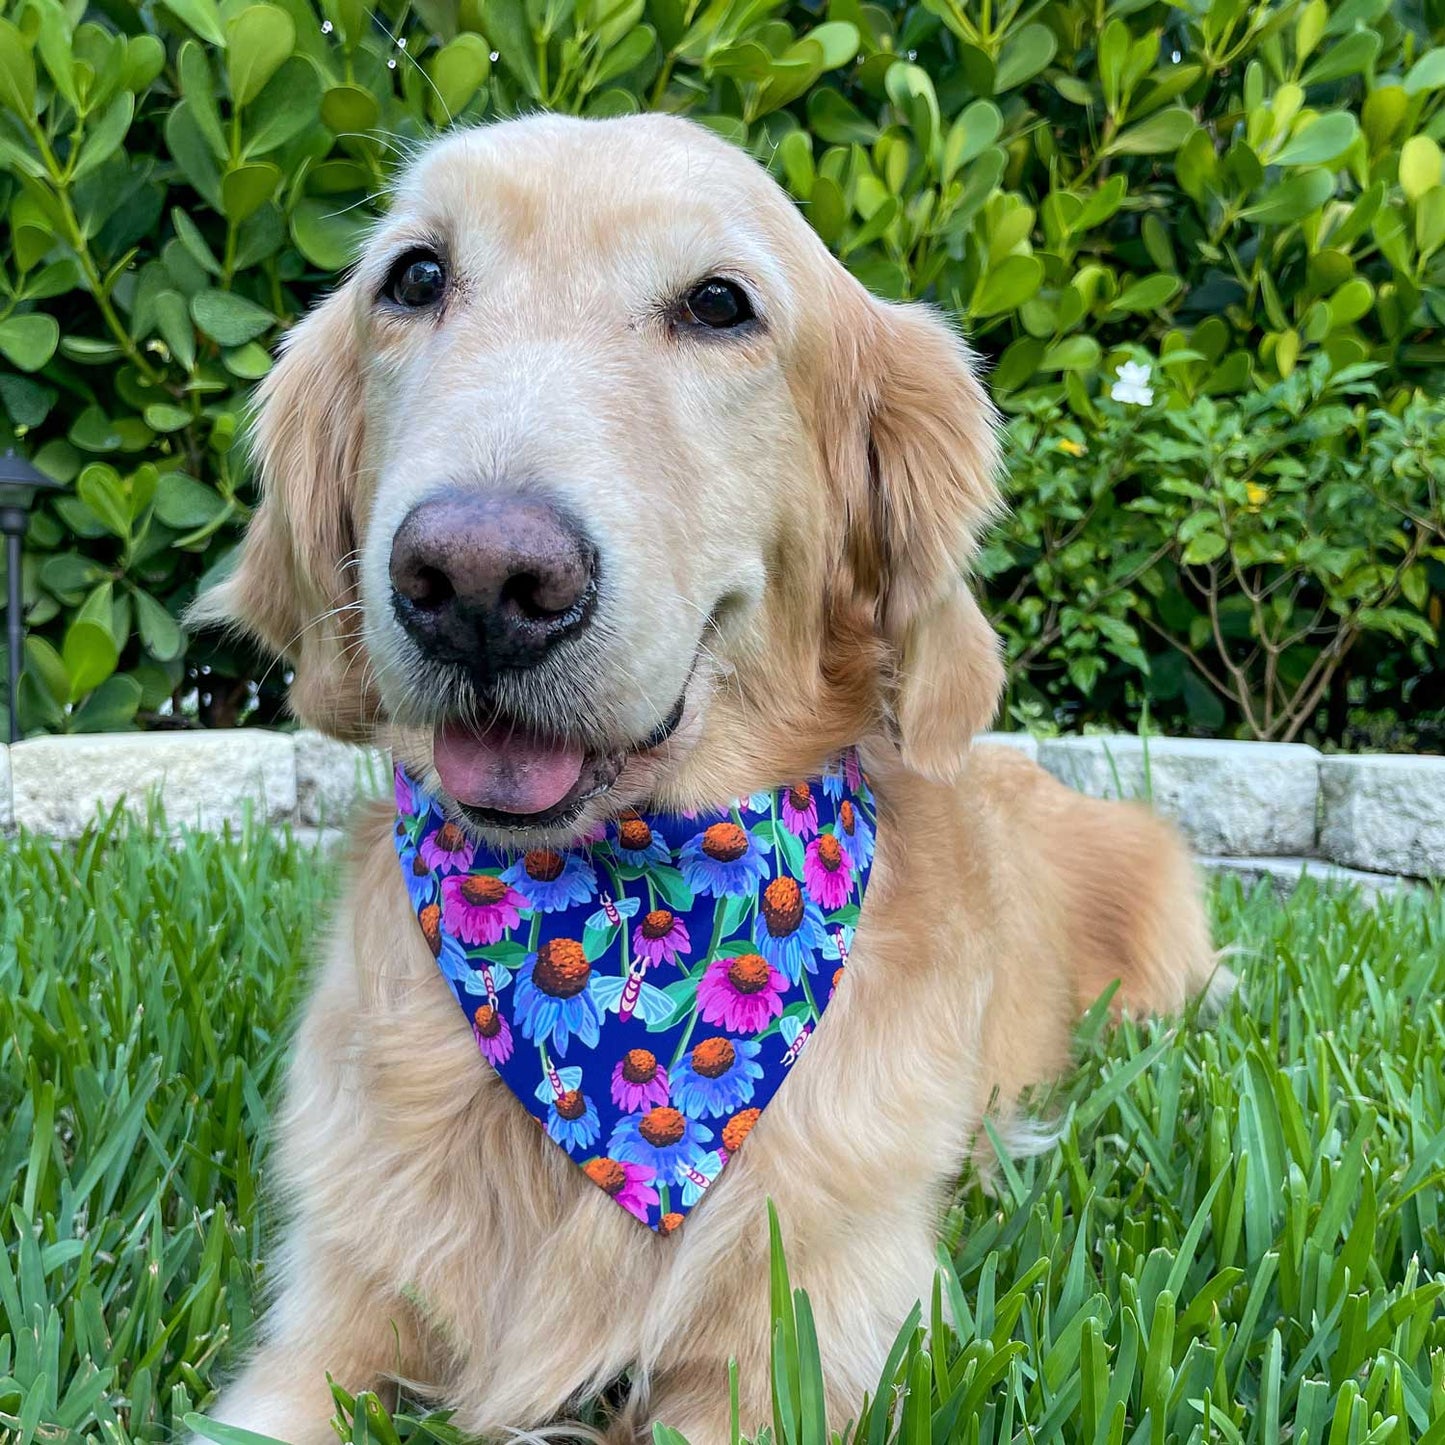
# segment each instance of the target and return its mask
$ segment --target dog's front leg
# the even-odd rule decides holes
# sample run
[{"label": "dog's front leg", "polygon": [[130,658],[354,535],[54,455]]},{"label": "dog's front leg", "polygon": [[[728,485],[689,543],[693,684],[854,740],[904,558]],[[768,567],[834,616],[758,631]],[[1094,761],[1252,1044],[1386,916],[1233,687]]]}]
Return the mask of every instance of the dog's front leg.
[{"label": "dog's front leg", "polygon": [[420,1353],[416,1318],[403,1299],[389,1299],[345,1261],[307,1251],[304,1231],[292,1240],[291,1262],[275,1301],[264,1321],[260,1343],[240,1373],[206,1412],[209,1418],[298,1445],[324,1445],[333,1439],[331,1423],[335,1408],[327,1375],[350,1393],[385,1388],[391,1380],[417,1373]]}]

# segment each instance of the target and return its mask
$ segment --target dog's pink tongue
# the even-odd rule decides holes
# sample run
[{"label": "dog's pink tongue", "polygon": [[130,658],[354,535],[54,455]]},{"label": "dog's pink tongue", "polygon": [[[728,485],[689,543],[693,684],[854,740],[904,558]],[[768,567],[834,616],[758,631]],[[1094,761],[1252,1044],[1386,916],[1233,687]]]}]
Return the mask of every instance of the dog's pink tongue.
[{"label": "dog's pink tongue", "polygon": [[501,725],[479,733],[451,721],[439,727],[434,738],[434,764],[444,788],[461,803],[507,813],[530,814],[542,813],[558,805],[578,783],[584,762],[583,748],[571,742],[534,737]]}]

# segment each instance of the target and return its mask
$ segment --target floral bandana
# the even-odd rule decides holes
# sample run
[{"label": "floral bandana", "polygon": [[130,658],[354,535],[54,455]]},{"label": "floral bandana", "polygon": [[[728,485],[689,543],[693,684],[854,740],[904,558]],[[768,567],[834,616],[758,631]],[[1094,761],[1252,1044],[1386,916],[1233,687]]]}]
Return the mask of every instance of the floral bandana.
[{"label": "floral bandana", "polygon": [[797,1061],[842,977],[874,855],[875,809],[856,755],[850,750],[821,779],[741,799],[725,810],[674,816],[626,812],[576,849],[499,856],[466,835],[399,765],[396,769],[396,850],[424,938],[472,1028],[479,1050],[549,1135],[605,1194],[655,1231],[670,1233],[716,1179]]}]

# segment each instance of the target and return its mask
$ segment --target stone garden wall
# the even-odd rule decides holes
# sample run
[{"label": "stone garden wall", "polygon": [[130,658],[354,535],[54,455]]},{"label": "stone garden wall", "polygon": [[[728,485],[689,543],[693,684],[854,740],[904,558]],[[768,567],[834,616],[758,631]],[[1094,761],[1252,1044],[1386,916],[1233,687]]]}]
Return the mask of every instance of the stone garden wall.
[{"label": "stone garden wall", "polygon": [[[1325,755],[1301,745],[1098,736],[1037,740],[1022,734],[986,734],[981,740],[1021,748],[1068,785],[1099,797],[1144,798],[1182,826],[1207,868],[1290,885],[1305,873],[1377,890],[1407,879],[1445,879],[1445,756]],[[391,773],[384,753],[345,746],[313,733],[247,731],[145,733],[36,738],[0,751],[0,832],[22,827],[57,838],[77,837],[97,813],[123,799],[138,809],[158,797],[171,822],[211,828],[243,821],[247,813],[310,837],[336,833],[357,795],[385,790]]]}]

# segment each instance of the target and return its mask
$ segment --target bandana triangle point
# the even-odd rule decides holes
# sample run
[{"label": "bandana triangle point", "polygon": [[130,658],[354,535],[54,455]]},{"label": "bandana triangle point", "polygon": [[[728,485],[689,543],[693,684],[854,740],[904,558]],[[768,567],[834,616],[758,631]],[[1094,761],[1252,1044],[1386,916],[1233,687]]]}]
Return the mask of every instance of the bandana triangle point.
[{"label": "bandana triangle point", "polygon": [[440,803],[400,766],[395,770],[397,855],[422,935],[463,1012],[481,1054],[555,1143],[617,1204],[653,1230],[670,1233],[705,1195],[800,1059],[843,975],[871,870],[877,822],[873,798],[855,752],[849,749],[817,777],[692,815],[626,812],[566,852],[541,849],[519,855],[494,852],[447,818]]}]

